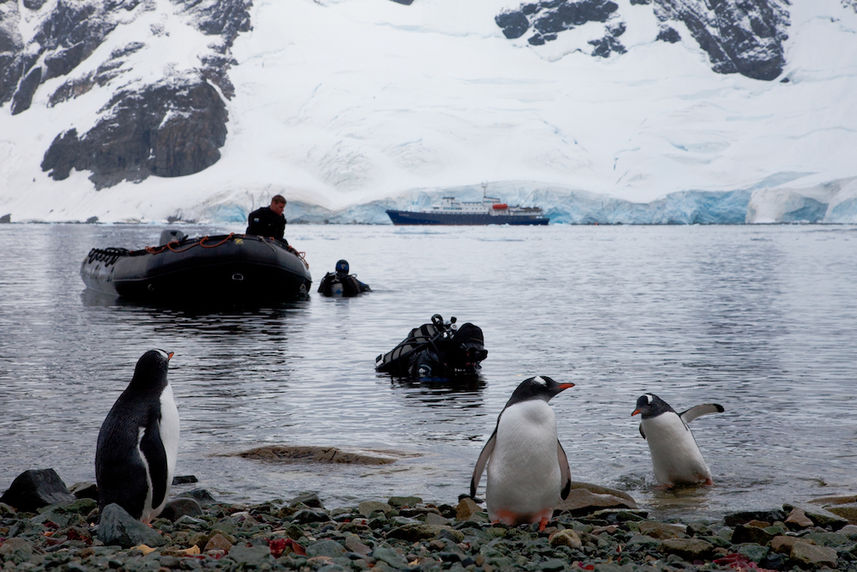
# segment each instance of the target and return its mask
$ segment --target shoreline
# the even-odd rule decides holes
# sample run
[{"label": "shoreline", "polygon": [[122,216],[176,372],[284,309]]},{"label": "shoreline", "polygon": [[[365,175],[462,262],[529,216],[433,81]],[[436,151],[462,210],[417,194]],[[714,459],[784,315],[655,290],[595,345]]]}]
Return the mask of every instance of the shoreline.
[{"label": "shoreline", "polygon": [[483,505],[464,495],[456,504],[434,504],[413,496],[363,500],[348,507],[328,509],[316,493],[305,493],[291,499],[254,503],[220,503],[203,488],[173,496],[160,516],[147,527],[113,504],[99,514],[91,482],[72,486],[73,493],[57,488],[44,495],[60,502],[42,502],[42,506],[15,509],[25,501],[6,492],[0,507],[0,569],[79,571],[110,568],[126,570],[267,569],[300,570],[510,570],[671,570],[694,569],[723,570],[811,570],[832,569],[857,571],[857,496],[827,497],[805,504],[789,504],[768,510],[731,513],[720,519],[650,519],[648,511],[633,507],[629,496],[620,507],[605,488],[580,483],[575,503],[561,507],[542,533],[533,525],[510,526],[489,524]]}]

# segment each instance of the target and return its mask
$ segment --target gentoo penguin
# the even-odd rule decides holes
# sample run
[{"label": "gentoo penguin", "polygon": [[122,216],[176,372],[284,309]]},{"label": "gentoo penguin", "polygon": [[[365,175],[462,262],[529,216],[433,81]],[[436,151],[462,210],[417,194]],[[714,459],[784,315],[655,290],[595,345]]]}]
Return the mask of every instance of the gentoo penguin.
[{"label": "gentoo penguin", "polygon": [[486,504],[490,520],[511,525],[539,522],[539,530],[543,530],[550,519],[557,504],[568,496],[571,486],[570,470],[566,454],[558,439],[554,411],[548,404],[550,399],[564,390],[573,387],[573,383],[558,383],[548,376],[536,376],[525,380],[518,385],[498,417],[495,429],[480,453],[471,477],[470,496],[475,497],[481,475],[487,464]]},{"label": "gentoo penguin", "polygon": [[699,416],[723,412],[724,408],[718,404],[703,404],[697,405],[679,414],[669,405],[655,394],[644,394],[638,398],[632,416],[641,414],[640,433],[647,441],[650,450],[655,476],[658,482],[667,487],[685,484],[712,484],[711,473],[700,452],[688,424]]},{"label": "gentoo penguin", "polygon": [[118,398],[105,419],[98,435],[95,464],[100,510],[112,503],[118,503],[133,517],[148,523],[164,508],[174,472],[179,442],[179,417],[172,389],[167,380],[168,363],[173,354],[160,350],[149,350],[139,358],[129,385]]}]

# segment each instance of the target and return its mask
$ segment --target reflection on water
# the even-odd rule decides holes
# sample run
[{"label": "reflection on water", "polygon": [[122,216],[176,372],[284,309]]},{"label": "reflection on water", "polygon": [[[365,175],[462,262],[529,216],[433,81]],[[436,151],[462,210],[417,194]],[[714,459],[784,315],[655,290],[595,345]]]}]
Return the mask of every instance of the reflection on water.
[{"label": "reflection on water", "polygon": [[[421,228],[323,225],[289,226],[288,239],[306,254],[316,280],[342,257],[374,291],[354,299],[327,299],[314,294],[310,300],[265,308],[226,308],[215,311],[135,306],[85,292],[78,267],[91,246],[139,248],[156,241],[162,227],[118,225],[0,225],[4,248],[0,253],[0,391],[0,490],[24,469],[53,466],[68,483],[93,479],[94,443],[102,419],[129,379],[138,356],[154,346],[176,352],[169,369],[183,426],[177,472],[198,475],[202,485],[227,500],[285,499],[305,490],[317,491],[328,506],[397,494],[416,494],[437,502],[454,502],[467,489],[473,465],[511,391],[526,377],[542,374],[577,386],[551,401],[574,479],[625,489],[643,506],[662,515],[713,514],[856,490],[857,432],[850,403],[857,366],[857,301],[853,294],[857,276],[857,229],[850,227],[667,227]],[[478,377],[454,383],[409,382],[374,373],[374,359],[436,312],[481,326],[489,354]],[[693,432],[714,476],[714,486],[668,492],[655,486],[647,447],[630,415],[638,395],[653,391],[680,410],[701,402],[721,402],[726,413],[694,421]],[[389,467],[278,465],[219,455],[268,444],[334,446],[343,449],[392,449],[406,456]],[[193,227],[188,234],[219,234],[242,229]]]}]

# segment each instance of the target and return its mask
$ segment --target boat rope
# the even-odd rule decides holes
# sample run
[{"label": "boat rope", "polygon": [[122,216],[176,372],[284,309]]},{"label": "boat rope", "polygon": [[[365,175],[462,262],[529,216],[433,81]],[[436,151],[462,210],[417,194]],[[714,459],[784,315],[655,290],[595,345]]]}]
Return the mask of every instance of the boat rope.
[{"label": "boat rope", "polygon": [[229,233],[224,239],[217,243],[212,245],[206,245],[204,241],[208,240],[209,236],[205,236],[199,240],[199,245],[203,248],[215,248],[225,243],[233,238],[234,233]]},{"label": "boat rope", "polygon": [[[103,249],[93,248],[88,255],[88,263],[90,264],[96,261],[104,262],[105,266],[112,265],[121,257],[149,254],[157,255],[168,250],[175,253],[183,253],[197,246],[208,249],[216,248],[232,240],[239,238],[244,238],[248,236],[230,233],[214,244],[205,244],[211,237],[207,235],[191,242],[181,249],[182,242],[175,240],[159,246],[148,246],[140,250],[130,251],[124,248],[111,247]],[[279,245],[298,257],[308,270],[309,264],[306,259],[306,252],[299,251],[286,243],[280,243]],[[271,237],[268,241],[275,242]],[[263,237],[258,237],[264,241]]]},{"label": "boat rope", "polygon": [[113,247],[109,247],[105,249],[92,248],[88,254],[88,263],[90,264],[96,261],[104,262],[105,266],[109,266],[113,264],[121,257],[129,255],[131,253],[126,249]]}]

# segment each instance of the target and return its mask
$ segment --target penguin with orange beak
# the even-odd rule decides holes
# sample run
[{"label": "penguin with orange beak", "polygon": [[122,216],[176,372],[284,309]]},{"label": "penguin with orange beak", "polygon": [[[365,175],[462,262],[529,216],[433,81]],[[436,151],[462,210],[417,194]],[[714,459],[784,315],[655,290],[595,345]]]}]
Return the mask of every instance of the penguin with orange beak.
[{"label": "penguin with orange beak", "polygon": [[669,488],[678,485],[713,484],[710,471],[701,453],[689,427],[689,423],[701,415],[724,412],[723,406],[714,403],[697,405],[681,413],[677,413],[669,404],[654,394],[644,394],[638,398],[635,408],[631,415],[641,414],[639,430],[649,447],[656,480],[662,485]]},{"label": "penguin with orange beak", "polygon": [[571,486],[570,470],[566,454],[558,438],[554,411],[547,402],[566,389],[573,387],[574,383],[558,383],[548,376],[536,376],[525,380],[518,385],[498,417],[494,431],[484,446],[475,465],[470,484],[470,496],[475,497],[483,469],[487,466],[486,504],[490,521],[512,525],[537,523],[542,531],[552,516],[554,508],[568,496]]}]

